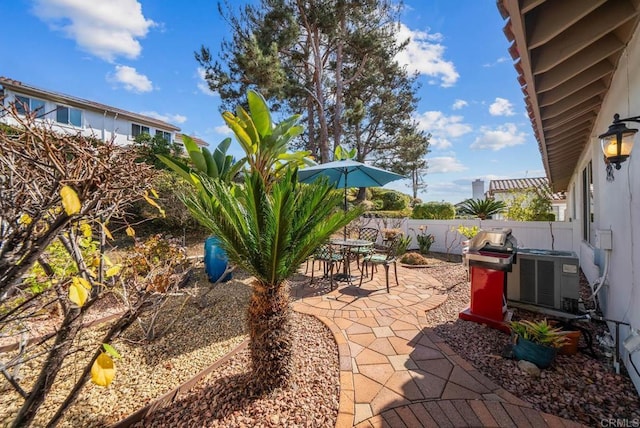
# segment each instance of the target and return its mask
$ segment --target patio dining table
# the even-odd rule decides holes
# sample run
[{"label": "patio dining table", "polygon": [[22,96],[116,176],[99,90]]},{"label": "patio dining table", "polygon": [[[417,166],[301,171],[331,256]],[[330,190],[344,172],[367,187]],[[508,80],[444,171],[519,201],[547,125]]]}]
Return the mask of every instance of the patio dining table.
[{"label": "patio dining table", "polygon": [[344,259],[343,266],[343,271],[341,274],[337,274],[334,278],[338,281],[345,282],[350,282],[354,279],[350,274],[350,256],[351,252],[350,249],[356,247],[373,247],[374,243],[370,241],[366,240],[358,239],[331,239],[330,241],[332,245],[335,245],[341,247],[343,254]]}]

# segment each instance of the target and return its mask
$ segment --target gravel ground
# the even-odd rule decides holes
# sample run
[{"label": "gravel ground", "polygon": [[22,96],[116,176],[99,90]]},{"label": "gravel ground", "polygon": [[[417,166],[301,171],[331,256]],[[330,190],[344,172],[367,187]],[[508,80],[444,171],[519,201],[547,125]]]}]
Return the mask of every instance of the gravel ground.
[{"label": "gravel ground", "polygon": [[[181,315],[168,334],[152,342],[142,341],[142,330],[135,324],[119,340],[112,342],[123,358],[115,361],[116,369],[115,379],[108,388],[102,388],[90,383],[86,384],[75,403],[69,408],[59,426],[66,427],[84,427],[103,426],[117,422],[187,380],[234,348],[246,338],[245,314],[250,292],[246,277],[236,273],[233,280],[215,287],[198,287],[201,281],[207,281],[200,271],[192,288],[187,289],[192,296],[182,310]],[[44,426],[76,379],[76,369],[85,366],[89,354],[87,350],[93,350],[109,326],[101,326],[84,331],[75,345],[81,350],[69,357],[57,381],[40,410],[34,426]],[[0,377],[0,427],[9,425],[23,401],[8,384],[4,377]],[[158,319],[158,326],[167,326],[173,319],[170,314],[179,312],[185,297],[176,296],[166,307]],[[40,360],[32,360],[22,366],[20,373],[24,383],[27,387],[31,384]],[[0,354],[0,361],[6,361],[11,354]]]},{"label": "gravel ground", "polygon": [[[189,304],[184,306],[182,321],[175,324],[171,333],[151,344],[140,340],[141,331],[133,329],[116,346],[124,358],[116,362],[118,372],[112,385],[106,389],[89,384],[83,390],[79,399],[69,410],[61,426],[101,426],[118,421],[185,381],[231,350],[246,337],[245,312],[250,291],[246,277],[236,273],[233,281],[220,285],[207,294],[195,287]],[[593,426],[599,425],[602,419],[640,420],[640,400],[628,377],[612,373],[607,359],[596,349],[596,359],[580,353],[574,356],[559,356],[552,367],[543,371],[539,379],[530,378],[519,370],[514,361],[500,357],[508,339],[507,335],[476,323],[458,320],[458,312],[469,305],[469,290],[465,269],[459,264],[435,259],[425,271],[443,283],[440,291],[448,293],[448,299],[443,305],[427,313],[427,323],[457,352],[495,382],[538,409]],[[334,426],[337,414],[339,394],[339,379],[337,347],[330,332],[321,322],[310,316],[293,313],[294,337],[294,376],[290,386],[276,391],[268,397],[256,397],[250,386],[248,352],[243,350],[199,382],[192,390],[174,403],[151,414],[141,426],[198,426],[227,427],[282,426],[327,427]],[[56,399],[71,385],[73,363],[82,363],[83,354],[79,353],[69,363],[60,383],[49,395],[35,425],[41,426],[53,409]],[[0,426],[8,425],[22,401],[2,379],[0,383]],[[100,329],[93,329],[81,337],[88,342],[104,334]],[[34,361],[23,368],[22,375],[27,380],[35,366]],[[515,317],[536,317],[521,310]],[[594,334],[600,333],[598,325],[590,324]],[[180,307],[182,300],[176,299],[174,308]]]},{"label": "gravel ground", "polygon": [[[630,423],[640,421],[640,399],[627,374],[616,375],[612,370],[610,360],[595,344],[593,348],[596,358],[581,352],[575,355],[558,355],[553,365],[542,372],[537,380],[521,372],[514,360],[503,358],[502,353],[509,340],[506,334],[473,322],[458,320],[458,312],[469,306],[469,287],[466,281],[466,271],[461,266],[455,267],[449,266],[429,268],[428,273],[442,282],[448,293],[448,299],[443,305],[427,313],[427,322],[446,342],[450,347],[493,381],[520,398],[530,403],[537,409],[591,426],[603,426],[601,421],[611,419],[626,420]],[[595,323],[583,323],[582,326],[590,331],[594,339],[603,332],[603,327]],[[541,315],[516,309],[513,319],[539,319]],[[583,277],[582,287],[588,287]],[[586,342],[582,339],[580,345],[586,347]]]},{"label": "gravel ground", "polygon": [[331,332],[317,319],[308,315],[292,313],[294,342],[293,375],[290,386],[276,390],[268,396],[258,397],[251,388],[249,355],[247,350],[233,356],[231,360],[203,379],[182,399],[149,415],[147,419],[136,426],[143,427],[276,427],[333,427],[337,418],[339,395],[338,351]]}]

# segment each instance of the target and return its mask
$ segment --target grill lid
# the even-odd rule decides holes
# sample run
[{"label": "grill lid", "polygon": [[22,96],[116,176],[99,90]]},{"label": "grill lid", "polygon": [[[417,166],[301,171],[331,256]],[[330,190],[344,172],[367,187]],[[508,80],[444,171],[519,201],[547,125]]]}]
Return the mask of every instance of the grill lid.
[{"label": "grill lid", "polygon": [[512,232],[510,228],[493,228],[486,230],[480,230],[469,242],[469,251],[479,251],[514,252],[517,247],[517,239],[510,233]]}]

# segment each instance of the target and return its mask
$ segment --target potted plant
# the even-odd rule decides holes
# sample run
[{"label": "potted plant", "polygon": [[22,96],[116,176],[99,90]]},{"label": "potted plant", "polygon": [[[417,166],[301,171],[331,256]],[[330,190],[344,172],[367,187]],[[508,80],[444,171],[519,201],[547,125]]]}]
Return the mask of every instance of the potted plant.
[{"label": "potted plant", "polygon": [[549,367],[554,359],[558,349],[564,345],[567,339],[560,329],[551,325],[545,319],[540,321],[532,321],[528,320],[514,321],[510,322],[510,327],[515,337],[515,341],[512,352],[514,356],[518,361],[523,359],[533,363],[542,369]]}]

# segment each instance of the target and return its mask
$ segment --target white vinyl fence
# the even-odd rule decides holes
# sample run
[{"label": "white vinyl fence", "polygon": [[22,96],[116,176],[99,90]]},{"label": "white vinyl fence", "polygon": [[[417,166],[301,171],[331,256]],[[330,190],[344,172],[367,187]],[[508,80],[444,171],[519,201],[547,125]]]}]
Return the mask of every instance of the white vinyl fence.
[{"label": "white vinyl fence", "polygon": [[573,229],[574,223],[566,222],[524,222],[497,220],[462,220],[458,219],[450,220],[425,220],[382,218],[364,218],[360,218],[361,226],[376,227],[381,230],[396,228],[401,230],[406,235],[413,237],[409,249],[417,249],[418,245],[415,235],[421,233],[419,229],[421,225],[426,227],[426,233],[434,235],[435,240],[431,247],[431,251],[444,253],[457,254],[462,254],[462,241],[468,239],[457,232],[458,226],[471,227],[476,226],[480,229],[503,228],[510,228],[518,243],[518,248],[529,248],[553,250],[578,251],[573,245]]}]

